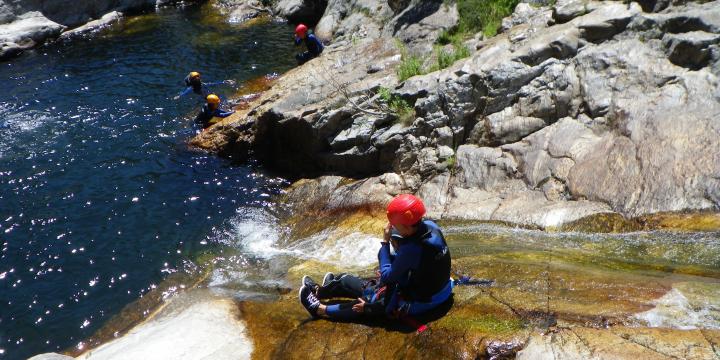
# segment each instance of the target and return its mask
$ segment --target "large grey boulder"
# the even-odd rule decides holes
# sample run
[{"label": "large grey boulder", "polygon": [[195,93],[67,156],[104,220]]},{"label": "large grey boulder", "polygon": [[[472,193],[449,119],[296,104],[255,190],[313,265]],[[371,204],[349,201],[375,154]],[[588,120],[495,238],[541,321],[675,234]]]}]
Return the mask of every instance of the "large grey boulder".
[{"label": "large grey boulder", "polygon": [[351,41],[366,37],[373,38],[379,37],[381,29],[385,25],[382,20],[383,19],[392,17],[392,12],[385,1],[377,0],[330,0],[321,19],[315,29],[316,34],[324,39],[336,39],[350,38]]},{"label": "large grey boulder", "polygon": [[265,14],[272,15],[272,9],[264,6],[260,0],[217,0],[213,3],[223,15],[227,17],[229,22],[238,23],[253,19]]},{"label": "large grey boulder", "polygon": [[[79,34],[107,24],[115,20],[119,11],[132,10],[150,6],[155,6],[177,1],[149,0],[84,0],[72,1],[69,7],[68,1],[56,0],[0,0],[0,44],[3,44],[0,50],[0,61],[19,54],[21,50],[40,45],[49,40],[55,40],[65,29],[79,27],[78,31],[70,34]],[[88,22],[88,26],[82,26]]]},{"label": "large grey boulder", "polygon": [[68,6],[68,2],[60,0],[2,0],[0,3],[0,23],[6,23],[11,22],[26,13],[34,11],[40,12],[44,16],[56,23],[69,27],[73,27],[81,25],[95,19],[99,19],[105,14],[114,10],[121,11],[135,9],[150,6],[154,6],[159,2],[156,0],[95,0],[97,1],[83,0],[73,1],[72,6]]},{"label": "large grey boulder", "polygon": [[409,6],[394,18],[392,26],[386,26],[384,30],[385,36],[392,36],[398,38],[409,47],[411,51],[419,53],[428,53],[432,50],[432,46],[439,36],[442,30],[449,29],[457,25],[459,20],[459,16],[456,5],[442,2],[424,1],[419,1]]},{"label": "large grey boulder", "polygon": [[122,13],[115,11],[113,11],[102,16],[100,19],[91,21],[82,26],[73,29],[62,33],[60,38],[66,39],[94,32],[111,25],[117,22],[121,19]]},{"label": "large grey boulder", "polygon": [[0,51],[0,61],[18,54],[24,49],[27,49],[43,43],[46,39],[57,37],[66,27],[56,23],[48,19],[39,12],[29,12],[15,18],[12,22],[0,25],[0,41],[3,45]]},{"label": "large grey boulder", "polygon": [[708,62],[714,57],[714,53],[718,53],[720,49],[717,44],[720,44],[720,34],[709,33],[702,31],[694,31],[680,34],[665,34],[663,38],[663,44],[666,46],[668,59],[674,64],[694,70],[707,66]]},{"label": "large grey boulder", "polygon": [[305,23],[309,25],[313,25],[317,23],[324,13],[328,3],[328,0],[279,0],[274,6],[275,14],[286,18],[292,23]]}]

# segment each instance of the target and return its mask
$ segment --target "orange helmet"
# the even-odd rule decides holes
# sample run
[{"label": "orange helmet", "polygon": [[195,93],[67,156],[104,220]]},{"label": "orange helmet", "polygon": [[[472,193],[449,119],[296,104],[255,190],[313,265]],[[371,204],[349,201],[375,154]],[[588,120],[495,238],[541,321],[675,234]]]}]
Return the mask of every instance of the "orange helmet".
[{"label": "orange helmet", "polygon": [[217,95],[213,94],[209,94],[206,99],[209,104],[214,104],[216,105],[220,103],[220,99]]}]

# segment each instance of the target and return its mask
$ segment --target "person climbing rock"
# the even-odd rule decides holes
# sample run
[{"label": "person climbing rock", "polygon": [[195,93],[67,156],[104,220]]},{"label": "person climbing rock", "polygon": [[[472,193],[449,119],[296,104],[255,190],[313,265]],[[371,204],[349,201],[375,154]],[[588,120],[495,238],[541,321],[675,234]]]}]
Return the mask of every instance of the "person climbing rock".
[{"label": "person climbing rock", "polygon": [[[348,274],[335,275],[329,272],[323,280],[322,285],[318,285],[310,277],[305,276],[299,292],[300,302],[312,316],[340,320],[354,319],[367,314],[383,314],[395,318],[424,313],[439,306],[449,299],[452,293],[453,282],[450,276],[451,256],[446,242],[438,225],[431,221],[422,219],[426,211],[423,202],[413,195],[403,194],[394,198],[387,207],[387,215],[389,222],[386,226],[378,255],[379,265],[378,279],[364,280]],[[350,302],[330,305],[321,304],[321,299],[343,297],[356,299]],[[393,256],[390,249],[391,243],[396,252]]]},{"label": "person climbing rock", "polygon": [[206,98],[206,104],[202,108],[200,112],[195,119],[195,123],[202,127],[204,129],[212,125],[218,121],[220,121],[215,118],[224,118],[229,116],[236,111],[225,111],[220,109],[220,99],[217,95],[213,94],[209,94]]},{"label": "person climbing rock", "polygon": [[297,47],[303,42],[306,44],[307,51],[296,55],[296,59],[299,65],[301,65],[323,53],[324,47],[322,43],[314,34],[310,33],[307,26],[303,24],[299,24],[295,30],[295,43]]},{"label": "person climbing rock", "polygon": [[226,84],[231,85],[235,82],[231,80],[226,80],[218,82],[208,83],[203,83],[201,77],[201,73],[193,71],[184,79],[184,83],[186,87],[181,93],[173,98],[175,101],[181,97],[191,93],[191,92],[200,95],[204,98],[211,94],[210,87],[217,86],[217,85]]}]

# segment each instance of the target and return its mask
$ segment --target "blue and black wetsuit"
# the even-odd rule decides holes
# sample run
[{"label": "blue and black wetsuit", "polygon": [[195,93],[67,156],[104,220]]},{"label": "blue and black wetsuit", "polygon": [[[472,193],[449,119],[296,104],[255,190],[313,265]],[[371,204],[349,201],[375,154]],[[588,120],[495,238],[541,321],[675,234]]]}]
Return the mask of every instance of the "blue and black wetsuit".
[{"label": "blue and black wetsuit", "polygon": [[179,97],[185,96],[191,92],[202,96],[204,100],[208,95],[211,95],[210,87],[223,84],[225,83],[225,81],[206,83],[199,81],[194,81],[188,75],[184,80],[186,87],[178,96]]},{"label": "blue and black wetsuit", "polygon": [[390,235],[399,245],[394,258],[390,252],[390,245],[384,242],[378,254],[380,265],[381,283],[397,285],[386,307],[388,313],[398,311],[402,314],[412,315],[428,311],[446,301],[452,293],[453,283],[450,277],[451,273],[451,256],[447,245],[438,225],[431,221],[425,220],[420,223],[417,233],[407,238],[403,237],[394,230]]},{"label": "blue and black wetsuit", "polygon": [[313,34],[308,34],[304,39],[296,37],[295,42],[297,47],[304,41],[307,49],[308,50],[296,56],[299,66],[310,60],[320,55],[324,49],[322,42]]},{"label": "blue and black wetsuit", "polygon": [[[373,293],[377,286],[350,276],[343,277],[344,282],[340,285],[341,289],[330,294],[317,294],[322,297],[342,296],[346,292],[348,297],[364,297],[368,303],[381,302],[386,314],[413,315],[429,311],[448,300],[452,293],[453,283],[450,277],[451,267],[450,252],[438,225],[431,221],[427,220],[421,222],[415,235],[405,238],[393,230],[391,234],[398,244],[394,257],[390,252],[390,245],[383,242],[378,254],[381,275],[378,283],[387,287],[384,294]],[[326,312],[330,318],[341,319],[353,319],[363,314],[351,310],[354,303],[348,304],[327,305]],[[377,308],[370,306],[371,312],[377,312]]]},{"label": "blue and black wetsuit", "polygon": [[215,117],[224,118],[234,113],[234,111],[224,111],[218,108],[214,109],[215,110],[211,109],[209,105],[205,104],[202,108],[200,112],[195,119],[195,123],[202,127],[203,129],[211,125],[210,121]]}]

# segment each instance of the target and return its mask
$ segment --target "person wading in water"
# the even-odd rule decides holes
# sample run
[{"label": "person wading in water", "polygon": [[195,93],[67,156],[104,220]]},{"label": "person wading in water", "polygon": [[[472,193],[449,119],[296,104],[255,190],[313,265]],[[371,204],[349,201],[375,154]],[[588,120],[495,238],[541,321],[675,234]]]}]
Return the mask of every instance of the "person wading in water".
[{"label": "person wading in water", "polygon": [[220,99],[216,94],[211,94],[206,97],[206,104],[202,108],[200,112],[195,119],[195,123],[202,127],[204,129],[214,124],[220,120],[216,118],[224,118],[231,115],[236,111],[225,111],[220,109]]}]

